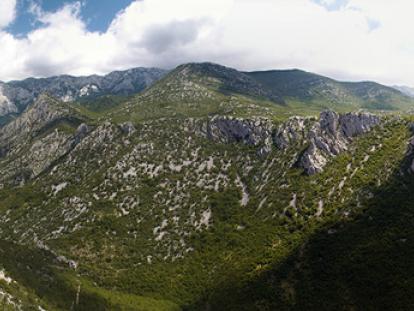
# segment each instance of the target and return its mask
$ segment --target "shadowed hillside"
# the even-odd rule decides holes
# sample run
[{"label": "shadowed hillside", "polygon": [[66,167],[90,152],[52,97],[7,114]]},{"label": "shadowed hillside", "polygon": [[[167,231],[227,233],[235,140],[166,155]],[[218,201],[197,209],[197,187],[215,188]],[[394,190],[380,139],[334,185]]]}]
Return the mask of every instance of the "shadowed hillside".
[{"label": "shadowed hillside", "polygon": [[414,207],[413,200],[414,178],[412,174],[407,172],[410,161],[404,159],[394,172],[388,182],[375,190],[370,198],[364,201],[355,217],[344,216],[340,222],[329,222],[319,228],[283,261],[271,264],[268,270],[239,287],[216,287],[205,300],[194,305],[188,310],[411,310],[414,306],[414,268],[411,260],[414,256]]}]

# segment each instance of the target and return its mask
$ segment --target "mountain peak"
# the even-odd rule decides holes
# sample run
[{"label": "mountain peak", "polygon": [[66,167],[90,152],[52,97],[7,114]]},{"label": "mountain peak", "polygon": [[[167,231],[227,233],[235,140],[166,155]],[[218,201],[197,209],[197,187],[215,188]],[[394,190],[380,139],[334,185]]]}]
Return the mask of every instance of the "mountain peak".
[{"label": "mountain peak", "polygon": [[256,97],[273,101],[280,104],[284,104],[282,97],[277,93],[267,89],[257,81],[244,73],[235,69],[214,63],[210,62],[205,62],[201,63],[189,63],[181,65],[171,72],[170,75],[177,75],[198,81],[203,80],[201,83],[210,85],[215,84],[216,89],[220,92],[226,94],[234,93],[250,97]]}]

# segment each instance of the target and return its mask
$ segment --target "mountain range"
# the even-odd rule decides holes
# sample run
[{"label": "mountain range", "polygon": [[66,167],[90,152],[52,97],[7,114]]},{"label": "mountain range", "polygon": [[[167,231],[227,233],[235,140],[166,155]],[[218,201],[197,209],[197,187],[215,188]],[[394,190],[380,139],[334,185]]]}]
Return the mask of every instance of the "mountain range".
[{"label": "mountain range", "polygon": [[414,88],[406,86],[394,86],[392,87],[400,91],[404,94],[411,97],[414,97]]},{"label": "mountain range", "polygon": [[[171,73],[179,73],[183,68],[195,75],[206,77],[217,80],[221,83],[220,89],[222,93],[232,92],[271,101],[284,106],[288,103],[307,106],[328,107],[345,110],[360,108],[368,109],[387,110],[408,109],[414,102],[407,92],[407,88],[399,89],[392,88],[373,82],[341,82],[322,76],[299,70],[280,70],[249,72],[241,72],[234,69],[210,63],[195,63],[180,66]],[[130,96],[141,92],[164,77],[169,71],[156,68],[135,68],[129,70],[112,72],[104,76],[95,75],[82,77],[76,77],[65,75],[47,78],[30,78],[20,81],[13,81],[6,83],[0,82],[0,117],[11,116],[20,113],[41,94],[46,92],[64,102],[87,101],[107,95],[116,96]]]},{"label": "mountain range", "polygon": [[[101,77],[33,79],[3,84],[3,107],[17,107],[5,115],[0,130],[0,306],[5,310],[321,310],[410,310],[414,308],[414,268],[410,260],[414,255],[414,165],[413,116],[403,110],[410,109],[413,100],[394,89],[371,82],[347,83],[297,70],[257,72],[244,72],[211,63],[183,64],[168,72],[155,69],[137,69]],[[80,90],[91,84],[89,93]],[[27,97],[12,97],[20,92]]]},{"label": "mountain range", "polygon": [[30,78],[20,81],[13,81],[6,83],[0,83],[0,115],[3,116],[8,114],[21,112],[41,94],[46,92],[59,99],[65,102],[71,102],[88,98],[94,98],[106,95],[117,95],[126,96],[140,92],[165,75],[167,71],[161,69],[151,68],[135,68],[125,71],[115,71],[103,76],[96,75],[81,77],[75,77],[67,75],[38,79]]}]

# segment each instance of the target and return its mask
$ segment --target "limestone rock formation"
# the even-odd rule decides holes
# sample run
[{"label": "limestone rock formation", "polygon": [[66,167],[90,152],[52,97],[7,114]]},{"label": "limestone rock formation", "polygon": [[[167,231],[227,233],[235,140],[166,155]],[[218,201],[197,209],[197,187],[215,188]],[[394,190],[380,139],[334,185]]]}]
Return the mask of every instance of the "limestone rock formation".
[{"label": "limestone rock formation", "polygon": [[13,81],[6,83],[0,82],[0,117],[13,113],[22,112],[26,107],[34,102],[41,94],[46,92],[64,102],[71,102],[79,99],[92,98],[104,95],[131,95],[140,92],[160,79],[168,72],[165,70],[154,68],[133,68],[125,71],[115,71],[103,76],[94,75],[90,76],[77,77],[65,75],[47,78],[31,78],[20,81]]},{"label": "limestone rock formation", "polygon": [[325,111],[320,114],[320,119],[312,127],[307,136],[309,147],[303,153],[298,160],[298,165],[304,169],[307,174],[314,174],[322,171],[328,160],[346,150],[353,137],[369,132],[372,128],[380,123],[380,117],[367,113],[350,113],[339,115],[332,111]]},{"label": "limestone rock formation", "polygon": [[364,112],[340,114],[333,111],[322,111],[318,120],[312,117],[293,117],[276,127],[270,120],[263,118],[250,120],[237,118],[216,116],[203,123],[200,128],[200,134],[216,142],[225,143],[240,143],[258,147],[258,154],[263,155],[269,154],[273,145],[277,148],[282,150],[294,147],[309,146],[293,161],[298,166],[304,169],[305,173],[310,175],[321,172],[330,159],[347,150],[350,143],[354,137],[369,132],[372,128],[380,123],[381,118],[373,114]]},{"label": "limestone rock formation", "polygon": [[244,119],[228,117],[222,117],[216,116],[203,123],[201,126],[200,131],[202,135],[214,141],[224,143],[234,143],[239,142],[247,145],[259,147],[258,154],[265,155],[270,152],[272,144],[272,138],[273,125],[271,121],[264,118],[248,119]]}]

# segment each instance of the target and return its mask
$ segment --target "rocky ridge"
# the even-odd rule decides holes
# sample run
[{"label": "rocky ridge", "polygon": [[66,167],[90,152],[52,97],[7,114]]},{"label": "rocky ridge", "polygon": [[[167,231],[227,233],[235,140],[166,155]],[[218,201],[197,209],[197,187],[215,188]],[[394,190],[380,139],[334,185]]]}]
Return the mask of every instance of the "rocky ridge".
[{"label": "rocky ridge", "polygon": [[225,143],[242,143],[251,146],[259,147],[258,154],[261,155],[265,155],[270,152],[272,144],[272,138],[273,124],[269,119],[263,118],[258,118],[249,120],[237,118],[215,116],[202,123],[199,129],[200,134],[205,137],[216,142]]},{"label": "rocky ridge", "polygon": [[199,134],[214,141],[224,143],[234,143],[238,142],[248,145],[258,147],[258,155],[267,155],[273,146],[283,150],[297,145],[308,146],[302,153],[298,155],[294,162],[309,175],[321,172],[329,160],[346,150],[354,137],[368,132],[375,126],[380,125],[381,117],[366,112],[339,114],[332,111],[323,111],[319,118],[293,117],[276,127],[266,118],[245,119],[215,116],[202,123],[198,129]]},{"label": "rocky ridge", "polygon": [[367,113],[350,113],[339,115],[332,111],[321,112],[319,121],[313,125],[307,135],[308,147],[303,153],[298,160],[298,165],[304,169],[307,174],[311,175],[322,171],[328,160],[346,150],[353,137],[369,132],[372,128],[380,123],[380,117]]},{"label": "rocky ridge", "polygon": [[105,95],[120,95],[125,96],[135,94],[143,90],[165,75],[168,71],[156,68],[134,68],[124,71],[115,71],[103,76],[96,75],[76,77],[65,75],[46,78],[30,78],[20,81],[13,81],[6,83],[0,82],[0,116],[4,116],[13,113],[17,113],[23,111],[27,106],[35,101],[37,97],[46,92],[64,102],[70,102],[82,99],[94,98]]},{"label": "rocky ridge", "polygon": [[[288,120],[278,125],[265,117],[257,117],[249,119],[237,118],[226,116],[215,116],[204,119],[189,119],[188,124],[189,128],[199,136],[206,138],[214,142],[226,144],[239,143],[256,148],[258,157],[266,157],[275,148],[281,150],[292,150],[303,149],[299,154],[296,150],[291,156],[291,166],[296,166],[302,168],[306,174],[310,175],[321,172],[330,159],[347,150],[354,137],[368,132],[375,126],[380,124],[381,118],[366,112],[339,114],[332,111],[323,111],[318,119],[313,117],[292,117]],[[39,175],[52,165],[52,163],[71,151],[83,139],[91,134],[92,128],[84,123],[88,121],[81,116],[69,105],[59,102],[44,94],[20,116],[0,129],[0,162],[3,166],[3,172],[0,182],[18,184]],[[127,122],[120,125],[120,131],[129,136],[137,130],[131,122]],[[93,130],[100,139],[99,128]],[[64,129],[69,125],[70,131]],[[26,144],[31,141],[30,145]]]},{"label": "rocky ridge", "polygon": [[43,94],[24,112],[17,118],[0,129],[0,163],[3,167],[0,183],[3,184],[8,181],[14,184],[18,184],[32,178],[36,177],[58,159],[70,150],[86,135],[89,130],[88,126],[84,124],[82,119],[73,108],[63,103],[57,101],[46,94]]}]

